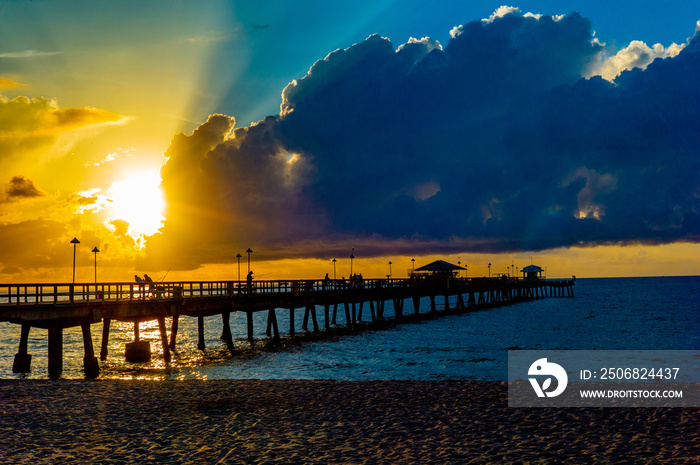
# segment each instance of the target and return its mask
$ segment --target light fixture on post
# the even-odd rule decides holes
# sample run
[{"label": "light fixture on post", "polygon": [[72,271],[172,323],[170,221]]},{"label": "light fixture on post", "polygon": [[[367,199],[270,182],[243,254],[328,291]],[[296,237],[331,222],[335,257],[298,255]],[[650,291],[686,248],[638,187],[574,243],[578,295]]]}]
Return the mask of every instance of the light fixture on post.
[{"label": "light fixture on post", "polygon": [[335,258],[331,261],[333,262],[334,272],[334,281],[336,278],[336,262],[337,260]]},{"label": "light fixture on post", "polygon": [[491,269],[491,263],[488,263],[489,275],[489,279],[491,276],[491,272],[490,267]]},{"label": "light fixture on post", "polygon": [[352,278],[353,274],[353,261],[355,257],[354,256],[354,248],[352,248],[352,251],[350,257],[349,257],[351,262],[350,273],[350,278]]},{"label": "light fixture on post", "polygon": [[241,257],[242,257],[240,253],[237,253],[236,257],[238,261],[238,281],[242,280],[241,279],[240,274],[240,261]]},{"label": "light fixture on post", "polygon": [[391,265],[392,267],[392,261],[390,261],[388,262],[389,268],[389,278],[391,278],[392,274],[392,270]]},{"label": "light fixture on post", "polygon": [[95,284],[97,284],[97,254],[99,251],[99,249],[95,246],[92,251],[95,255],[95,272],[94,270],[95,278]]},{"label": "light fixture on post", "polygon": [[76,238],[75,238],[69,242],[74,245],[73,265],[72,283],[74,284],[75,282],[75,276],[76,256],[76,251],[77,245],[81,242]]},{"label": "light fixture on post", "polygon": [[250,257],[253,252],[249,247],[246,251],[246,252],[248,255],[248,273],[250,273]]}]

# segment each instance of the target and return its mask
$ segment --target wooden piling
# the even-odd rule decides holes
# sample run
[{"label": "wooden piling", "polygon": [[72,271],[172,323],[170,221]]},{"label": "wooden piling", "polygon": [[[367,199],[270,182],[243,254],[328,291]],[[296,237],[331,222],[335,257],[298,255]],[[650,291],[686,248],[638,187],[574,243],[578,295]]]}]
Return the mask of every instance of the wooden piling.
[{"label": "wooden piling", "polygon": [[247,312],[246,310],[247,328],[247,337],[249,342],[253,343],[254,341],[253,315],[252,311],[248,310]]},{"label": "wooden piling", "polygon": [[204,317],[202,316],[198,316],[198,341],[197,348],[200,350],[204,350],[206,349],[204,333]]},{"label": "wooden piling", "polygon": [[402,318],[403,314],[403,299],[399,298],[394,298],[393,301],[394,311],[395,317],[398,321]]},{"label": "wooden piling", "polygon": [[107,358],[108,354],[109,331],[111,320],[110,318],[104,318],[103,323],[103,328],[101,345],[100,358],[104,362]]},{"label": "wooden piling", "polygon": [[151,357],[150,343],[147,341],[140,341],[139,326],[139,322],[134,320],[134,341],[130,343],[125,343],[125,359],[130,362],[135,363],[141,363],[150,361]]},{"label": "wooden piling", "polygon": [[61,375],[63,366],[62,365],[62,337],[63,329],[59,327],[48,328],[48,370],[50,378],[57,378]]},{"label": "wooden piling", "polygon": [[274,307],[270,307],[268,314],[268,319],[271,323],[272,331],[275,343],[280,344],[281,340],[279,332],[275,309]]},{"label": "wooden piling", "polygon": [[271,314],[269,310],[268,309],[268,313],[266,327],[266,335],[269,337],[273,336],[272,335],[272,327]]},{"label": "wooden piling", "polygon": [[289,332],[290,336],[294,336],[295,332],[295,326],[294,317],[295,309],[296,308],[292,307],[288,309],[290,314],[289,318],[290,324],[290,328]]},{"label": "wooden piling", "polygon": [[159,317],[158,322],[160,334],[163,353],[165,363],[168,364],[171,362],[171,356],[169,347],[165,322],[165,317]]},{"label": "wooden piling", "polygon": [[307,309],[310,313],[312,321],[313,327],[313,332],[317,335],[320,331],[320,329],[318,324],[315,306],[308,306]]},{"label": "wooden piling", "polygon": [[28,373],[31,369],[31,356],[28,352],[28,337],[31,326],[27,324],[22,324],[21,329],[20,342],[18,352],[15,356],[13,366],[13,373]]},{"label": "wooden piling", "polygon": [[310,309],[308,305],[305,309],[303,320],[302,328],[304,331],[308,331],[308,321],[310,314]]},{"label": "wooden piling", "polygon": [[95,378],[99,373],[99,364],[95,356],[93,343],[89,323],[83,323],[81,326],[84,345],[84,370],[86,378]]},{"label": "wooden piling", "polygon": [[353,323],[350,311],[350,305],[347,301],[344,305],[345,305],[346,324],[348,328],[351,328]]},{"label": "wooden piling", "polygon": [[176,344],[176,337],[178,329],[179,324],[179,315],[176,314],[172,316],[171,330],[169,347],[171,350],[175,350]]}]

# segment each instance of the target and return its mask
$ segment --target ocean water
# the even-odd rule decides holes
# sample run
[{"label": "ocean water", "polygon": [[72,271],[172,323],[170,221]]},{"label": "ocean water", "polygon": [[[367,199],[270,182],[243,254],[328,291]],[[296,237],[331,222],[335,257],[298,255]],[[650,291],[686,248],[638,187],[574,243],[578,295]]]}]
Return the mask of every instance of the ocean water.
[{"label": "ocean water", "polygon": [[[230,320],[236,349],[232,355],[220,339],[222,325],[220,316],[205,318],[205,351],[197,350],[197,319],[189,317],[180,317],[176,351],[169,366],[164,363],[158,328],[156,322],[140,324],[140,338],[151,342],[152,358],[148,363],[135,364],[124,361],[124,344],[133,340],[133,324],[113,322],[110,330],[109,357],[101,363],[100,379],[297,379],[386,380],[390,379],[431,380],[463,379],[476,380],[507,380],[507,350],[700,350],[700,277],[634,278],[577,279],[574,288],[575,298],[549,298],[474,312],[395,325],[383,330],[370,330],[350,335],[335,336],[320,340],[286,344],[284,350],[261,350],[258,342],[252,349],[246,339],[245,315],[233,313]],[[47,330],[31,328],[28,352],[33,356],[31,373],[12,374],[12,364],[19,344],[20,326],[0,322],[0,379],[47,379]],[[80,328],[64,329],[63,379],[84,379],[82,334]],[[260,342],[265,340],[266,313],[260,312],[254,318],[255,336]],[[284,337],[289,330],[288,310],[277,310],[280,331]],[[101,342],[102,324],[94,324],[92,328],[93,343],[98,356]],[[296,333],[302,333],[303,309],[295,313]],[[344,325],[344,311],[339,307],[336,323]],[[390,301],[386,303],[385,317],[394,317]],[[421,313],[429,311],[429,300],[421,301]],[[318,307],[319,325],[323,326],[323,309]],[[412,306],[407,302],[405,312],[413,312]],[[364,308],[364,316],[369,319],[369,308]]]}]

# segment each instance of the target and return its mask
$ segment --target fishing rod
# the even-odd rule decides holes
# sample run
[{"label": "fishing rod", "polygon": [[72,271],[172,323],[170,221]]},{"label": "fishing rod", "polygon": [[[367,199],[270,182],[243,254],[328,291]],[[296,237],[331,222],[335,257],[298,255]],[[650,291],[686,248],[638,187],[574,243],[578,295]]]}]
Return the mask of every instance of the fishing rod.
[{"label": "fishing rod", "polygon": [[159,282],[163,283],[168,274],[171,269],[172,268],[169,268],[165,275],[159,280]]}]

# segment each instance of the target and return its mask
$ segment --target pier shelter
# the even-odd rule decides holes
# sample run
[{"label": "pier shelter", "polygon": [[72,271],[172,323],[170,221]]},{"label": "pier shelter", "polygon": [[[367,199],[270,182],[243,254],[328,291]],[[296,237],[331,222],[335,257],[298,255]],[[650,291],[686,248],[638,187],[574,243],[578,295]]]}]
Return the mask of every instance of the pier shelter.
[{"label": "pier shelter", "polygon": [[428,276],[441,277],[457,277],[460,270],[466,270],[463,267],[446,262],[442,260],[437,260],[435,261],[411,271],[411,275],[417,277],[424,277]]},{"label": "pier shelter", "polygon": [[542,274],[544,270],[540,266],[532,265],[527,266],[522,269],[523,279],[527,282],[534,282],[538,281],[542,279]]}]

